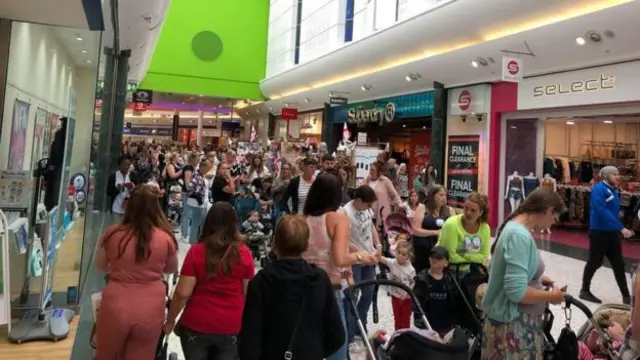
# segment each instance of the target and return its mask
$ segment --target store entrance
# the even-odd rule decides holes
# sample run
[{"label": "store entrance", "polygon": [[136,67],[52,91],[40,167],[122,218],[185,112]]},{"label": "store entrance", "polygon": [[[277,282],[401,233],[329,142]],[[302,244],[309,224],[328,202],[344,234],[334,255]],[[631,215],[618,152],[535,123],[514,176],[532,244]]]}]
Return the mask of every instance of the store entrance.
[{"label": "store entrance", "polygon": [[[506,138],[506,162],[505,217],[512,211],[516,190],[510,188],[519,181],[513,181],[518,175],[523,181],[523,195],[533,190],[530,185],[527,189],[527,183],[533,184],[534,178],[539,186],[553,187],[564,199],[568,211],[560,216],[559,220],[551,230],[552,236],[545,231],[544,235],[572,246],[587,248],[589,243],[586,235],[589,225],[590,208],[598,205],[590,203],[591,187],[600,180],[599,171],[606,166],[616,166],[620,171],[621,217],[625,226],[640,235],[640,221],[637,214],[640,209],[640,112],[621,115],[566,117],[550,117],[543,119],[508,120]],[[625,256],[640,258],[640,247],[632,246],[630,250],[636,254],[625,254]],[[631,241],[640,242],[640,236],[635,236]]]}]

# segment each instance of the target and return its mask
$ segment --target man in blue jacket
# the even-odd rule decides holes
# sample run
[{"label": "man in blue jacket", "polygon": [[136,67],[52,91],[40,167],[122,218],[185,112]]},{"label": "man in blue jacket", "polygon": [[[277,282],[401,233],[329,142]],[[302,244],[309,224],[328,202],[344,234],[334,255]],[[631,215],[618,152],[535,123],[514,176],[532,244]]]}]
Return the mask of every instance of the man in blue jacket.
[{"label": "man in blue jacket", "polygon": [[619,182],[619,173],[617,168],[613,166],[605,166],[600,172],[601,181],[592,188],[590,201],[589,256],[584,269],[582,288],[580,292],[580,299],[596,303],[603,302],[591,293],[590,288],[592,279],[596,271],[602,266],[604,257],[607,257],[612,267],[616,281],[623,297],[623,303],[630,304],[630,295],[625,274],[625,265],[622,253],[621,237],[629,238],[633,233],[624,227],[619,217],[620,207],[620,197],[618,188]]}]

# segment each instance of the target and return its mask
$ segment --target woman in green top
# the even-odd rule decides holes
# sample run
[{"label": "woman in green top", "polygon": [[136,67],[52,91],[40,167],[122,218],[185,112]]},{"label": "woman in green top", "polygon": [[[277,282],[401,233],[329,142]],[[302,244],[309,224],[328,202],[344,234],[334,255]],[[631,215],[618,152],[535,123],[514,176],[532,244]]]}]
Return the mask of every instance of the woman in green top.
[{"label": "woman in green top", "polygon": [[555,287],[550,291],[545,291],[543,287],[554,286],[554,282],[544,275],[544,262],[537,249],[531,232],[535,230],[548,229],[557,219],[557,215],[565,210],[564,203],[558,194],[550,189],[539,188],[530,193],[527,197],[498,230],[497,239],[493,246],[493,254],[489,274],[489,280],[482,304],[486,317],[483,327],[481,360],[542,360],[544,347],[543,318],[546,303],[561,303],[564,298],[564,291]]},{"label": "woman in green top", "polygon": [[488,264],[491,242],[491,237],[490,228],[488,224],[489,210],[488,196],[475,192],[469,195],[465,201],[463,214],[456,215],[448,218],[445,222],[440,233],[437,245],[448,249],[451,264],[467,263]]}]

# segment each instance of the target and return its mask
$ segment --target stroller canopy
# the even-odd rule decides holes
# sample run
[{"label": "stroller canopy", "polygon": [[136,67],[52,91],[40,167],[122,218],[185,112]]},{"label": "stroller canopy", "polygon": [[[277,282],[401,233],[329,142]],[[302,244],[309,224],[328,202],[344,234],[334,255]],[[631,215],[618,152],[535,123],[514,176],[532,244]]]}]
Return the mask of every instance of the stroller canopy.
[{"label": "stroller canopy", "polygon": [[392,232],[397,234],[400,233],[405,234],[409,236],[413,235],[413,230],[411,222],[407,216],[404,212],[395,212],[390,214],[389,214],[384,223],[385,233],[389,233]]}]

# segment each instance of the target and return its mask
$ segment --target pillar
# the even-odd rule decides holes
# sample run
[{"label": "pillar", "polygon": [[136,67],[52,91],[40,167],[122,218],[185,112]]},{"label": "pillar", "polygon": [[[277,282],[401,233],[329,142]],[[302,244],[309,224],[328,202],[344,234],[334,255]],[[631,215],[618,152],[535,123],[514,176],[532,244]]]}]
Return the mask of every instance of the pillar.
[{"label": "pillar", "polygon": [[201,108],[198,113],[197,131],[196,138],[196,144],[200,147],[202,147],[203,132],[204,112]]},{"label": "pillar", "polygon": [[438,172],[438,182],[442,183],[444,176],[444,167],[445,163],[444,158],[446,151],[446,133],[447,93],[444,85],[438,82],[434,82],[433,85],[434,90],[433,103],[433,110],[431,130],[431,157],[430,162]]},{"label": "pillar", "polygon": [[117,161],[121,153],[122,133],[126,105],[126,93],[129,62],[131,51],[126,49],[117,54],[110,48],[105,48],[105,65],[102,113],[100,119],[101,123],[98,142],[97,160],[94,165],[96,171],[94,197],[94,210],[109,211],[106,199],[106,188],[108,176],[117,168]]},{"label": "pillar", "polygon": [[[7,73],[9,61],[9,56],[11,37],[11,20],[4,19],[0,19],[0,114],[3,114],[5,99]],[[0,135],[2,131],[2,124],[4,120],[4,116],[0,116]],[[11,121],[10,117],[7,121]]]},{"label": "pillar", "polygon": [[180,118],[178,112],[175,112],[173,116],[172,123],[172,140],[175,141],[179,141],[179,122]]}]

